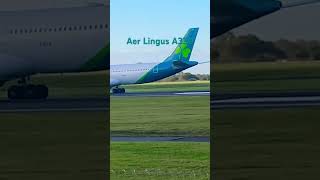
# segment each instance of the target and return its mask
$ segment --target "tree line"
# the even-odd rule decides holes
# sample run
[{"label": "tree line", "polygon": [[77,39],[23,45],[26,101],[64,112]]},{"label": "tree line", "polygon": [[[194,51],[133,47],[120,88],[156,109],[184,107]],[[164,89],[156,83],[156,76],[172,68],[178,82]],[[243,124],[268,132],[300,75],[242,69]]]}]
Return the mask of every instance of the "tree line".
[{"label": "tree line", "polygon": [[165,82],[169,82],[186,81],[209,81],[210,79],[210,75],[208,74],[194,74],[186,72],[186,73],[181,72],[179,73],[169,77],[162,80],[160,81]]},{"label": "tree line", "polygon": [[214,62],[218,63],[239,62],[252,62],[275,61],[299,61],[316,60],[320,60],[320,41],[316,40],[309,41],[305,40],[296,40],[292,41],[290,40],[282,39],[275,41],[265,41],[258,38],[257,36],[249,34],[250,35],[243,35],[237,36],[232,33],[227,33],[219,37],[212,41],[211,47],[211,56]]}]

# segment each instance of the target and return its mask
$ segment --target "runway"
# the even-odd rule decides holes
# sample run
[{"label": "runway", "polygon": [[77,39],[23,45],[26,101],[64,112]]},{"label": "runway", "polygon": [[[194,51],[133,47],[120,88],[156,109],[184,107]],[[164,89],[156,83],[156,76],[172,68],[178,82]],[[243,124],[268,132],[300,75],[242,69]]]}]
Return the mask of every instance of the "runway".
[{"label": "runway", "polygon": [[90,112],[99,111],[109,111],[109,102],[108,98],[99,97],[101,98],[73,98],[59,99],[37,100],[22,100],[16,101],[4,100],[0,101],[0,113],[6,113],[39,112],[77,112],[92,111]]},{"label": "runway", "polygon": [[264,93],[242,94],[228,94],[216,95],[212,101],[211,99],[211,109],[214,110],[237,109],[256,108],[283,108],[306,107],[320,107],[320,93],[316,92],[293,92],[289,93]]},{"label": "runway", "polygon": [[[218,94],[213,96],[213,100],[211,100],[211,109],[214,110],[237,109],[250,108],[278,108],[301,107],[320,107],[320,92],[295,92],[293,93],[263,93],[241,94]],[[38,112],[84,112],[88,111],[93,112],[108,112],[109,108],[109,97],[95,97],[91,98],[65,98],[59,99],[59,98],[44,100],[22,100],[18,101],[0,100],[0,113]],[[129,93],[122,95],[112,95],[113,98],[138,97],[161,97],[184,96],[209,96],[211,93],[204,91],[196,91],[194,92],[162,92],[140,93]]]},{"label": "runway", "polygon": [[[84,112],[88,111],[93,112],[101,112],[109,110],[109,97],[94,97],[90,98],[58,98],[43,100],[18,100],[14,101],[8,100],[0,100],[0,113],[12,113],[35,112]],[[154,97],[191,96],[209,96],[211,92],[205,91],[195,91],[191,92],[161,92],[139,93],[129,93],[117,95],[111,95],[111,97]]]},{"label": "runway", "polygon": [[114,142],[208,142],[208,143],[210,142],[210,138],[208,137],[141,137],[135,136],[137,137],[132,136],[128,137],[118,136],[120,137],[111,137],[111,141]]},{"label": "runway", "polygon": [[138,92],[134,93],[133,91],[131,94],[131,92],[123,94],[120,94],[112,95],[112,97],[129,97],[127,96],[136,97],[160,97],[177,96],[210,96],[210,92],[208,91],[192,91],[182,92],[178,92],[172,91],[174,92]]}]

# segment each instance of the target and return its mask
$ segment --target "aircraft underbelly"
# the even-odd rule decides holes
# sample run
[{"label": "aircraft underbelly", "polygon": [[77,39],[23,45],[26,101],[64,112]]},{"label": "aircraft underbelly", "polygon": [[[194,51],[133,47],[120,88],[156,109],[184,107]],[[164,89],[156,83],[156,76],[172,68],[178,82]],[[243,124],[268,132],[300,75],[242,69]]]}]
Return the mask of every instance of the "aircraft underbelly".
[{"label": "aircraft underbelly", "polygon": [[4,81],[7,80],[11,78],[22,76],[28,74],[32,74],[32,66],[25,60],[17,57],[6,55],[0,54],[0,81]]},{"label": "aircraft underbelly", "polygon": [[136,71],[138,72],[134,72],[114,73],[111,74],[112,79],[116,80],[119,84],[124,85],[130,84],[134,84],[138,81],[140,77],[141,77],[146,73],[143,71]]},{"label": "aircraft underbelly", "polygon": [[[94,36],[83,34],[68,36],[64,38],[61,36],[37,37],[25,39],[16,39],[7,44],[5,48],[0,48],[0,54],[10,54],[1,56],[1,66],[3,69],[11,64],[13,65],[6,69],[12,69],[12,66],[19,67],[19,70],[24,71],[28,70],[26,73],[47,73],[70,72],[75,71],[80,71],[82,66],[84,66],[91,59],[102,49],[107,46],[108,41],[107,36],[102,33]],[[41,46],[41,39],[46,39],[47,42],[50,42],[50,47],[45,47]],[[11,70],[12,74],[16,74],[18,72]],[[5,73],[2,73],[6,71],[0,71],[0,76]]]}]

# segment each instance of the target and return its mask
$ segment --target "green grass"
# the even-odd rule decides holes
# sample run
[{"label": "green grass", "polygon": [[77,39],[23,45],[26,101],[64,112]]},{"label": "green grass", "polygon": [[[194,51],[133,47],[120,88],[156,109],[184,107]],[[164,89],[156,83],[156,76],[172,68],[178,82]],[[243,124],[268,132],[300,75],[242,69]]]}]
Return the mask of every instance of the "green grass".
[{"label": "green grass", "polygon": [[1,144],[0,153],[0,179],[22,179],[26,180],[43,179],[58,179],[63,180],[76,179],[80,180],[89,179],[106,179],[107,146],[106,121],[108,117],[107,112],[96,113],[80,112],[73,113],[63,112],[55,113],[52,112],[48,113],[0,113],[0,140]]},{"label": "green grass", "polygon": [[[209,96],[204,97],[111,97],[111,104],[110,108],[111,118],[111,134],[114,136],[209,136],[210,113],[209,104]],[[164,179],[173,180],[200,180],[209,179],[209,167],[210,162],[209,157],[210,151],[208,143],[167,143],[163,142],[157,143],[152,142],[140,143],[113,142],[111,145],[111,179],[118,180],[136,179],[137,180],[147,180],[151,179],[156,180]],[[154,88],[158,90],[167,84],[171,85],[173,83],[154,83]]]},{"label": "green grass", "polygon": [[290,109],[262,109],[232,110],[224,111],[218,110],[214,112],[212,135],[213,135],[214,163],[216,179],[234,180],[235,179],[257,179],[261,180],[280,179],[288,179],[292,180],[305,179],[318,179],[320,164],[319,157],[320,143],[319,139],[320,133],[319,108],[292,108]]},{"label": "green grass", "polygon": [[111,180],[147,180],[151,179],[156,180],[164,179],[171,180],[202,180],[209,179],[209,169],[210,165],[209,160],[210,148],[208,143],[129,143],[115,142],[111,144]]},{"label": "green grass", "polygon": [[214,64],[212,69],[214,74],[214,80],[218,82],[225,81],[234,81],[241,80],[239,81],[247,80],[278,79],[297,78],[301,78],[320,77],[320,61],[308,61],[304,62],[300,61],[298,62],[276,62],[254,63],[245,63],[223,64]]},{"label": "green grass", "polygon": [[212,69],[214,74],[213,78],[212,89],[217,93],[228,93],[251,92],[277,92],[300,91],[320,91],[320,62],[310,61],[308,62],[290,62],[282,63],[278,62],[274,63],[250,63],[228,64],[215,64]]},{"label": "green grass", "polygon": [[110,113],[111,117],[111,135],[134,136],[209,136],[210,112],[210,107],[209,96],[203,97],[111,97]]},{"label": "green grass", "polygon": [[145,84],[137,85],[128,85],[123,87],[127,89],[125,90],[128,92],[154,92],[175,91],[179,92],[188,91],[209,91],[210,89],[210,82],[208,81],[187,81],[185,82],[158,82]]}]

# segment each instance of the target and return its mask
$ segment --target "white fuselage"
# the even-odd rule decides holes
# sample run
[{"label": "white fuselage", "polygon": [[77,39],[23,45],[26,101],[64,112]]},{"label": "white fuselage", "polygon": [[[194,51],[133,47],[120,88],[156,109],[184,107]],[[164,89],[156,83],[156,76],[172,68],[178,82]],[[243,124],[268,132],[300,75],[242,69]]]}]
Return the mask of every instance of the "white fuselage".
[{"label": "white fuselage", "polygon": [[140,63],[136,64],[131,64],[111,65],[110,68],[110,87],[113,87],[119,85],[123,85],[134,84],[145,74],[154,68],[158,63]]},{"label": "white fuselage", "polygon": [[0,81],[6,81],[18,77],[40,73],[77,72],[87,62],[97,54],[99,50],[109,45],[109,37],[108,8],[104,6],[94,6],[92,7],[82,7],[59,9],[29,10],[25,11],[5,12],[0,12]]}]

